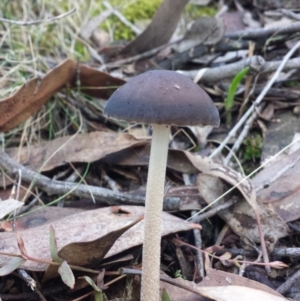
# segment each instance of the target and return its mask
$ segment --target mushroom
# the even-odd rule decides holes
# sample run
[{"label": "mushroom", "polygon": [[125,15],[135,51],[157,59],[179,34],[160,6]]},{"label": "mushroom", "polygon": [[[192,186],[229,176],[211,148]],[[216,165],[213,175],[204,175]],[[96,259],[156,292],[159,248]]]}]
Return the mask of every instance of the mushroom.
[{"label": "mushroom", "polygon": [[187,126],[185,125],[219,126],[219,114],[214,104],[206,92],[197,85],[189,78],[174,71],[160,70],[155,70],[146,72],[134,78],[114,92],[108,101],[104,109],[104,113],[105,117],[132,122],[152,124],[153,129],[147,185],[146,196],[144,224],[144,233],[142,277],[141,300],[148,301],[159,301],[160,258],[161,228],[162,222],[161,220],[167,159],[170,131],[170,125]]}]

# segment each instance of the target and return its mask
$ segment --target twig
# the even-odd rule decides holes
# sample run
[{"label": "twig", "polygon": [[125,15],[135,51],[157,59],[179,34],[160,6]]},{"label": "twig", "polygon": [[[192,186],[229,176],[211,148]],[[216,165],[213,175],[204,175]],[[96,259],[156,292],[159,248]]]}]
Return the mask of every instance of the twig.
[{"label": "twig", "polygon": [[[159,280],[170,284],[181,288],[199,295],[199,291],[193,288],[192,286],[186,285],[184,283],[177,281],[174,279],[168,278],[164,276],[161,275]],[[142,271],[128,268],[120,268],[119,271],[121,275],[125,274],[130,275],[142,275]]]},{"label": "twig", "polygon": [[199,223],[215,215],[219,212],[228,208],[235,204],[237,201],[237,199],[235,198],[231,198],[231,199],[227,201],[224,203],[218,205],[206,212],[201,214],[202,215],[193,214],[192,218],[189,219],[189,221],[195,223]]},{"label": "twig", "polygon": [[63,18],[75,12],[76,10],[75,8],[71,10],[70,11],[55,17],[49,18],[49,19],[30,21],[18,21],[2,18],[0,16],[0,21],[12,24],[14,24],[22,26],[36,25],[44,23],[51,23]]},{"label": "twig", "polygon": [[279,11],[284,15],[289,17],[290,18],[295,20],[300,21],[300,16],[299,14],[295,14],[295,13],[289,10],[285,9],[280,9]]},{"label": "twig", "polygon": [[[196,261],[197,267],[199,274],[202,279],[204,278],[204,271],[203,256],[201,252],[199,250],[203,249],[202,248],[202,241],[201,234],[199,229],[195,229],[193,230],[195,246],[199,249],[197,250],[196,251]],[[185,186],[186,185],[190,185],[192,184],[190,178],[188,174],[183,174],[183,178]],[[197,212],[193,210],[191,214],[193,215]]]},{"label": "twig", "polygon": [[103,179],[107,182],[109,187],[110,187],[112,191],[117,192],[119,192],[118,186],[116,182],[117,181],[115,181],[108,176],[104,170],[102,171],[103,175]]},{"label": "twig", "polygon": [[240,31],[235,32],[226,34],[227,39],[228,38],[237,39],[243,38],[241,39],[256,39],[267,38],[274,34],[289,34],[296,33],[300,31],[300,22],[295,22],[295,23],[284,26],[278,26],[270,28],[262,29],[255,29]]},{"label": "twig", "polygon": [[239,121],[233,128],[229,133],[222,143],[220,145],[210,156],[210,158],[211,158],[217,155],[224,147],[233,136],[235,136],[240,127],[244,124],[249,117],[257,106],[258,106],[263,99],[269,89],[273,84],[276,80],[286,64],[290,58],[299,47],[300,45],[300,40],[285,56],[282,61],[277,70],[265,87],[263,90],[257,98],[252,105]]},{"label": "twig", "polygon": [[[199,229],[194,229],[193,231],[194,237],[194,241],[195,245],[198,249],[196,252],[196,262],[199,274],[202,279],[204,279],[205,274],[204,273],[204,269],[203,256],[201,252],[198,250],[202,249],[202,240],[201,233]],[[193,211],[192,210],[192,214],[194,214],[197,212]]]},{"label": "twig", "polygon": [[[25,182],[30,183],[34,182],[34,185],[51,195],[63,195],[54,201],[56,202],[68,195],[76,196],[82,198],[91,198],[91,193],[98,204],[112,206],[123,204],[124,205],[144,205],[145,197],[143,196],[118,192],[114,192],[107,188],[97,187],[89,185],[85,185],[78,183],[74,183],[63,181],[53,180],[45,176],[26,168],[12,159],[4,152],[0,150],[0,168],[5,169],[7,174],[13,177],[18,175],[20,169],[22,173],[22,180]],[[165,211],[173,211],[180,210],[181,206],[181,197],[164,197],[163,207]]]},{"label": "twig", "polygon": [[[188,62],[198,58],[208,53],[210,48],[202,44],[199,44],[187,50],[182,52],[176,53],[169,58],[163,59],[165,60],[160,61],[156,58],[156,62],[160,68],[165,69],[175,70],[179,69],[183,66]],[[246,49],[248,48],[248,41],[242,41],[224,40],[224,39],[217,43],[214,47],[214,52],[217,56],[222,53],[230,51],[234,51]]]},{"label": "twig", "polygon": [[295,273],[294,273],[292,277],[291,277],[280,286],[276,289],[277,292],[281,294],[283,294],[289,290],[295,283],[296,282],[300,279],[300,270],[299,270]]},{"label": "twig", "polygon": [[17,271],[20,276],[33,291],[34,291],[37,285],[36,286],[36,281],[30,276],[29,275],[24,269],[20,269]]},{"label": "twig", "polygon": [[[292,259],[296,259],[299,258],[300,254],[300,248],[274,248],[270,253],[272,256],[277,257],[288,257]],[[216,252],[217,255],[220,256],[225,253],[228,252],[232,254],[232,257],[237,257],[235,256],[241,255],[247,257],[256,257],[259,251],[254,249],[250,250],[234,248],[230,249],[229,248],[225,248],[221,250]]]},{"label": "twig", "polygon": [[24,167],[24,166],[16,162],[12,159],[4,152],[0,150],[0,166],[5,169],[8,174],[12,176],[17,176],[20,169],[22,173],[22,180],[28,183],[35,181],[35,185],[46,192],[50,194],[67,195],[69,194],[83,198],[85,197],[90,198],[92,193],[95,198],[103,204],[109,205],[124,204],[138,204],[140,205],[144,203],[144,197],[136,196],[120,193],[116,193],[110,190],[105,188],[79,184],[68,182],[53,180],[43,175],[37,173]]},{"label": "twig", "polygon": [[[227,78],[232,78],[239,72],[243,69],[248,66],[253,70],[263,73],[276,71],[282,63],[282,60],[278,61],[267,62],[260,56],[253,56],[252,58],[248,58],[234,63],[216,67],[210,68],[206,68],[206,69],[201,78],[201,82],[215,83]],[[287,71],[293,69],[300,69],[300,58],[296,57],[298,58],[289,59],[282,70]],[[202,69],[196,70],[186,71],[183,70],[177,71],[193,79],[197,76],[197,75]]]}]

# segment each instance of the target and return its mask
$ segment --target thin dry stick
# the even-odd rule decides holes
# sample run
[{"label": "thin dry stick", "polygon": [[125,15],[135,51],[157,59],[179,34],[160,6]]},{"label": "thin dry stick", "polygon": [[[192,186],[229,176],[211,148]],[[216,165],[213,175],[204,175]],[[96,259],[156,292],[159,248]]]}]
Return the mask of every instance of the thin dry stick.
[{"label": "thin dry stick", "polygon": [[[199,251],[202,247],[202,242],[201,233],[199,229],[194,229],[193,232],[195,245],[199,250],[196,251],[196,262],[199,274],[203,279],[204,277],[204,270],[203,257],[201,252]],[[185,185],[191,185],[191,182],[190,178],[188,174],[183,174],[183,178]],[[196,211],[192,211],[192,215],[196,213]]]},{"label": "thin dry stick", "polygon": [[261,105],[256,109],[259,111],[254,111],[245,124],[245,125],[242,131],[237,139],[234,144],[224,161],[223,164],[227,166],[230,161],[232,157],[240,147],[242,143],[248,134],[255,119],[257,118],[258,114],[262,109],[261,106],[263,105]]},{"label": "thin dry stick", "polygon": [[[160,281],[162,281],[170,284],[181,288],[186,290],[197,294],[198,295],[199,295],[199,291],[191,286],[190,285],[186,285],[182,282],[176,281],[177,280],[170,278],[165,277],[167,276],[160,275]],[[142,271],[128,268],[120,268],[119,271],[121,275],[125,274],[130,275],[142,275]]]},{"label": "thin dry stick", "polygon": [[296,273],[280,286],[275,290],[281,294],[283,294],[289,290],[292,286],[296,285],[296,282],[298,282],[300,278],[300,271],[299,269]]},{"label": "thin dry stick", "polygon": [[52,23],[69,15],[74,13],[76,10],[75,8],[71,10],[70,11],[55,17],[50,18],[42,20],[28,21],[19,21],[2,18],[0,16],[0,21],[12,24],[14,24],[22,26],[26,26],[42,24],[47,23]]},{"label": "thin dry stick", "polygon": [[[233,257],[239,256],[239,255],[247,257],[253,257],[257,256],[259,251],[255,249],[248,250],[244,249],[230,248],[225,248],[216,252],[217,255],[220,256],[226,253],[231,253]],[[300,248],[286,248],[280,247],[282,248],[275,248],[271,251],[271,255],[275,257],[289,257],[290,259],[294,259],[299,258],[300,254]]]},{"label": "thin dry stick", "polygon": [[239,121],[233,128],[229,133],[222,143],[220,145],[210,156],[210,158],[215,157],[224,147],[233,136],[235,136],[240,127],[245,123],[254,110],[256,106],[258,106],[263,99],[266,94],[273,84],[277,79],[280,73],[283,69],[285,65],[294,53],[300,46],[300,41],[286,54],[277,70],[271,79],[267,84],[255,101],[252,105]]},{"label": "thin dry stick", "polygon": [[219,204],[213,208],[206,212],[201,214],[202,215],[197,215],[199,214],[195,212],[197,211],[193,211],[193,215],[191,219],[188,221],[195,223],[199,223],[214,216],[215,215],[219,212],[223,210],[227,209],[233,205],[238,201],[236,198],[231,198],[231,199],[225,202],[226,203]]},{"label": "thin dry stick", "polygon": [[285,26],[279,25],[281,26],[276,26],[268,28],[254,29],[238,31],[231,33],[225,35],[226,38],[237,39],[243,38],[244,39],[251,39],[268,38],[272,35],[277,34],[290,34],[295,33],[300,31],[300,22],[294,22],[296,23],[289,24]]},{"label": "thin dry stick", "polygon": [[[243,69],[248,66],[255,71],[258,72],[264,73],[276,71],[282,63],[282,60],[276,61],[265,62],[261,56],[254,56],[251,58],[247,58],[243,60],[233,63],[222,66],[208,68],[204,68],[199,70],[191,70],[187,71],[183,70],[177,71],[182,74],[187,76],[193,79],[199,74],[203,73],[201,77],[199,75],[197,83],[201,78],[201,82],[216,83],[224,79],[234,77],[237,73]],[[296,57],[289,60],[284,67],[285,72],[286,71],[300,68],[300,58]]]},{"label": "thin dry stick", "polygon": [[295,20],[300,21],[300,14],[297,14],[289,10],[285,9],[280,9],[280,12],[284,15],[290,18]]},{"label": "thin dry stick", "polygon": [[144,198],[145,197],[135,196],[123,193],[115,193],[109,189],[87,185],[62,181],[52,180],[45,176],[33,171],[26,168],[22,165],[16,162],[12,159],[4,152],[0,150],[0,166],[5,169],[8,174],[14,176],[18,175],[20,169],[22,172],[22,180],[28,183],[30,183],[34,181],[34,185],[45,191],[50,194],[63,195],[65,196],[70,194],[75,196],[82,197],[90,197],[91,193],[96,200],[103,202],[103,204],[111,205],[115,205],[117,201],[117,203],[122,204],[143,204]]}]

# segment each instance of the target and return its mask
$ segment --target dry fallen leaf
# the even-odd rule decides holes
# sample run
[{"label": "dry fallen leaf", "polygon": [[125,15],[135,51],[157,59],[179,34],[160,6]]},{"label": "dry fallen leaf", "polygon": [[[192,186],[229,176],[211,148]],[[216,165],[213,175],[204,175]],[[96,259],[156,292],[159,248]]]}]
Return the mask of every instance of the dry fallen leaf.
[{"label": "dry fallen leaf", "polygon": [[[239,198],[237,203],[228,209],[222,210],[218,214],[230,227],[235,233],[241,237],[246,237],[255,242],[260,242],[260,238],[255,214],[248,202],[238,196]],[[269,210],[264,206],[258,203],[258,208],[261,219],[261,226],[264,234],[267,239],[269,250],[273,249],[278,239],[286,236],[289,234],[289,230],[285,222],[270,210]],[[202,196],[209,205],[211,203],[230,188],[230,186],[216,176],[205,174],[200,174],[198,177],[197,183]],[[220,200],[218,204],[225,202],[227,199],[231,198],[234,193],[234,191]]]},{"label": "dry fallen leaf", "polygon": [[[147,145],[134,147],[134,149],[125,149],[117,153],[113,153],[109,155],[102,159],[102,162],[110,164],[132,166],[148,166],[149,162],[150,146],[148,143]],[[179,150],[169,149],[168,158],[167,164],[168,168],[184,173],[189,173],[194,174],[198,173],[198,169],[190,162],[189,158],[187,158],[186,153],[189,153]]]},{"label": "dry fallen leaf", "polygon": [[2,201],[0,201],[0,219],[4,218],[6,215],[10,213],[24,205],[24,203],[14,199],[10,198],[9,199]]},{"label": "dry fallen leaf", "polygon": [[262,284],[252,280],[233,274],[211,269],[206,270],[207,274],[203,281],[198,284],[181,279],[173,279],[173,281],[177,283],[178,286],[198,294],[216,301],[254,301],[286,301],[288,300],[274,290]]},{"label": "dry fallen leaf", "polygon": [[[258,192],[258,200],[281,217],[286,222],[294,221],[300,217],[300,208],[299,204],[300,192],[300,185],[299,187],[300,179],[300,150],[299,150],[289,155],[282,157],[277,161],[272,163],[257,174],[253,179],[253,184],[257,187],[262,187],[266,184],[266,188],[262,189]],[[269,182],[275,175],[280,175],[276,180],[269,184]],[[289,166],[291,167],[282,174],[281,173]]]},{"label": "dry fallen leaf", "polygon": [[[57,243],[60,257],[69,256],[69,248],[73,249],[72,245],[77,247],[81,244],[89,242],[92,246],[100,239],[105,237],[108,242],[110,234],[115,237],[113,233],[119,229],[123,229],[144,215],[144,207],[134,206],[119,206],[117,207],[109,207],[77,213],[58,220],[51,223],[55,230]],[[42,225],[34,228],[24,229],[24,223],[18,233],[22,238],[28,254],[33,257],[47,260],[51,260],[49,241],[49,224]],[[143,238],[143,222],[141,221],[122,235],[115,243],[106,255],[108,257],[115,255],[129,248],[142,244]],[[167,235],[175,232],[188,230],[201,227],[197,224],[189,223],[167,213],[163,213],[163,230],[162,235]],[[1,232],[0,237],[1,241],[0,246],[0,251],[15,254],[20,254],[17,244],[15,233]],[[31,261],[26,261],[21,267],[29,270],[40,271],[45,271],[47,264]],[[93,252],[87,252],[87,256],[93,256],[90,260],[86,257],[78,259],[85,263],[89,262],[93,263],[93,258],[97,258],[97,250],[93,247]],[[4,265],[12,259],[8,256],[0,255],[0,266]],[[74,262],[79,263],[75,257]],[[102,248],[99,252],[103,252]]]},{"label": "dry fallen leaf", "polygon": [[[231,184],[235,187],[241,192],[245,199],[254,211],[256,220],[258,225],[258,229],[264,261],[268,265],[269,261],[267,249],[263,231],[262,231],[260,214],[259,209],[257,202],[256,196],[256,192],[251,182],[248,178],[243,177],[242,175],[226,166],[224,166],[208,158],[202,158],[199,156],[190,154],[186,152],[187,157],[191,160],[195,166],[197,165],[207,174],[216,176]],[[268,266],[265,268],[269,270]]]},{"label": "dry fallen leaf", "polygon": [[[146,141],[136,139],[132,136],[126,133],[106,132],[93,132],[86,134],[80,134],[76,136],[66,136],[49,141],[44,141],[38,144],[27,146],[23,148],[9,148],[5,151],[14,159],[20,158],[20,163],[32,170],[39,171],[46,171],[65,164],[69,162],[92,162],[100,159],[112,153],[115,153],[127,148],[130,148],[135,145],[138,146],[146,143]],[[61,149],[57,151],[60,147]]]},{"label": "dry fallen leaf", "polygon": [[[112,230],[98,238],[94,239],[88,238],[83,241],[78,241],[74,236],[73,238],[77,242],[72,242],[62,247],[58,252],[58,257],[65,260],[68,264],[72,265],[81,266],[90,266],[94,267],[99,265],[109,250],[118,238],[125,232],[132,227],[137,223],[143,219],[143,215],[139,217],[137,217],[128,224],[128,221],[123,221],[125,222],[123,226],[120,225],[120,223]],[[57,276],[58,271],[57,266],[49,265],[43,278],[43,282],[53,278]],[[95,234],[100,234],[103,226],[103,222],[102,225],[98,225],[96,229]],[[84,227],[81,231],[85,232],[86,236],[90,229],[85,229],[85,225],[80,225]],[[76,233],[73,235],[78,236]]]},{"label": "dry fallen leaf", "polygon": [[[0,100],[0,131],[9,131],[23,122],[27,119],[34,113],[40,109],[43,104],[47,102],[54,94],[63,88],[68,86],[75,87],[88,94],[101,98],[108,99],[117,86],[119,86],[125,83],[123,79],[115,78],[108,74],[80,64],[76,60],[67,59],[46,74],[42,79],[38,78],[31,79],[25,84],[13,95],[4,99]],[[80,82],[80,87],[75,83]],[[94,89],[86,89],[90,87]]]}]

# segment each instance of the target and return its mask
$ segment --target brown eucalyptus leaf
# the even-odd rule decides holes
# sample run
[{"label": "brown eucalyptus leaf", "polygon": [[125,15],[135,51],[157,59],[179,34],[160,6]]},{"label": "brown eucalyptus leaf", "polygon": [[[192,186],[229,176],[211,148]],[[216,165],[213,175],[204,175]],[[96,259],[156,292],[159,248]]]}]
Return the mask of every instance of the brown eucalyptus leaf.
[{"label": "brown eucalyptus leaf", "polygon": [[[163,276],[166,282],[172,283],[172,285],[161,282],[161,287],[167,288],[171,298],[174,301],[188,300],[203,301],[213,300],[218,301],[251,301],[255,300],[260,301],[288,301],[283,296],[267,286],[252,280],[233,274],[217,270],[207,269],[205,278],[198,284],[192,281],[188,281],[180,278],[174,279],[170,279],[166,276]],[[185,296],[181,294],[184,293],[183,289],[186,291]],[[199,295],[198,299],[195,294]],[[177,292],[181,298],[177,296]],[[174,294],[173,291],[173,286],[174,288]]]},{"label": "brown eucalyptus leaf", "polygon": [[[91,96],[104,99],[108,99],[114,91],[122,85],[126,83],[123,79],[117,78],[107,73],[99,71],[98,69],[90,67],[89,66],[80,64],[78,68],[78,78],[73,77],[73,81],[70,83],[73,88],[78,89],[83,92]],[[77,79],[80,83],[80,87],[77,87]]]},{"label": "brown eucalyptus leaf", "polygon": [[[258,201],[265,205],[273,211],[285,221],[288,222],[299,219],[300,215],[300,207],[299,203],[300,197],[300,149],[291,154],[280,158],[281,159],[271,163],[261,171],[253,178],[253,182],[256,187],[260,187],[267,186],[264,188],[259,190],[258,195]],[[276,180],[270,183],[269,182],[275,175],[280,175]],[[281,173],[287,166],[291,167],[282,174]]]},{"label": "brown eucalyptus leaf", "polygon": [[[34,78],[30,80],[25,84],[14,94],[4,99],[0,100],[0,131],[9,131],[23,122],[40,109],[42,105],[46,103],[55,93],[68,86],[75,87],[88,94],[101,98],[108,99],[117,86],[119,86],[125,83],[123,79],[115,78],[108,74],[80,64],[76,60],[67,59],[46,74],[42,79],[38,78]],[[78,82],[80,82],[80,87],[76,86]],[[90,87],[93,89],[86,89]]]},{"label": "brown eucalyptus leaf", "polygon": [[218,163],[208,157],[204,157],[187,152],[184,153],[187,157],[198,170],[204,173],[212,175],[219,177],[234,186],[239,190],[253,209],[255,211],[257,207],[256,197],[256,193],[254,188],[250,180],[244,177],[239,173],[233,170],[228,167]]},{"label": "brown eucalyptus leaf", "polygon": [[[282,112],[275,114],[276,122],[270,122],[268,125],[268,131],[264,139],[261,160],[264,161],[269,158],[273,156],[286,146],[290,144],[293,139],[295,133],[300,132],[300,127],[299,116],[295,115],[289,110],[280,110],[276,104],[272,101],[274,108],[277,112],[280,111]],[[283,104],[287,105],[287,101]]]},{"label": "brown eucalyptus leaf", "polygon": [[135,145],[137,146],[146,143],[144,140],[137,140],[132,136],[126,133],[106,132],[92,132],[85,134],[81,134],[74,136],[66,136],[49,141],[43,141],[35,145],[32,145],[21,148],[10,148],[6,149],[7,154],[16,160],[20,158],[20,163],[32,170],[39,171],[46,171],[65,164],[69,162],[91,162],[96,161],[112,153],[118,152],[123,149],[130,148]]},{"label": "brown eucalyptus leaf", "polygon": [[[139,222],[135,226],[131,227],[140,217],[144,215],[144,207],[134,206],[119,206],[117,207],[109,207],[77,213],[60,219],[51,223],[55,229],[57,245],[59,250],[58,255],[69,263],[82,264],[95,264],[100,261],[103,256],[108,257],[119,253],[129,248],[142,244],[143,240],[143,221]],[[29,256],[46,260],[51,260],[49,241],[49,224],[45,224],[34,228],[19,230],[18,233],[22,240]],[[175,232],[201,228],[198,224],[188,223],[178,218],[167,213],[163,213],[163,230],[162,235],[167,235]],[[16,238],[16,234],[12,232],[0,232],[0,251],[15,254],[20,254]],[[36,271],[45,271],[47,264],[27,260],[20,268]],[[8,256],[0,255],[0,266],[4,265],[12,259]],[[78,256],[71,255],[76,250]],[[126,231],[122,236],[119,235]]]},{"label": "brown eucalyptus leaf", "polygon": [[[132,166],[147,166],[149,163],[150,148],[150,144],[148,142],[146,145],[125,149],[117,153],[113,153],[105,157],[100,161],[110,164]],[[189,158],[187,158],[186,153],[189,153],[179,150],[169,149],[168,158],[167,164],[168,168],[184,173],[194,174],[198,173],[198,169],[190,162]]]},{"label": "brown eucalyptus leaf", "polygon": [[121,51],[121,54],[125,56],[135,55],[155,48],[165,44],[169,41],[173,34],[176,28],[179,21],[181,15],[185,6],[190,0],[164,0],[153,17],[153,18],[150,24],[140,35]]},{"label": "brown eucalyptus leaf", "polygon": [[216,176],[222,179],[233,186],[237,186],[236,188],[240,191],[246,200],[253,209],[255,212],[257,209],[256,192],[250,180],[246,178],[239,173],[233,170],[226,166],[220,165],[222,164],[215,163],[214,166],[206,173],[211,175]]},{"label": "brown eucalyptus leaf", "polygon": [[32,208],[32,212],[23,216],[17,218],[15,222],[13,221],[5,221],[1,223],[1,227],[2,231],[12,232],[14,227],[16,231],[20,231],[44,225],[49,225],[55,221],[65,217],[84,211],[81,209],[73,208],[69,208],[51,207],[47,206],[41,207],[37,206]]},{"label": "brown eucalyptus leaf", "polygon": [[251,301],[255,300],[260,301],[288,301],[283,296],[267,286],[252,280],[233,274],[217,270],[209,269],[205,271],[207,274],[203,281],[198,285],[198,289],[200,294],[217,301],[238,301],[242,300],[247,301]]},{"label": "brown eucalyptus leaf", "polygon": [[[255,213],[248,202],[232,191],[219,201],[218,205],[225,202],[234,196],[238,198],[238,202],[228,209],[221,210],[218,214],[230,227],[235,233],[241,237],[246,237],[251,240],[258,243],[261,242],[258,229],[258,226]],[[267,240],[268,249],[272,250],[279,238],[285,237],[289,234],[289,230],[285,222],[270,210],[258,202],[258,209],[261,219],[261,228]],[[198,174],[197,184],[202,196],[209,205],[211,203],[229,189],[231,187],[217,176],[206,174]],[[211,206],[216,207],[216,204]]]}]

